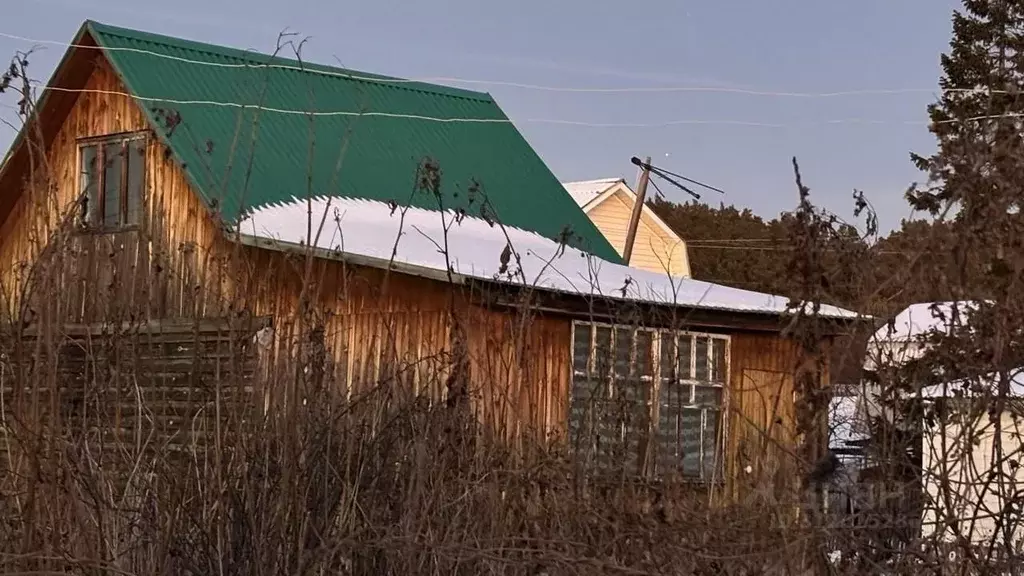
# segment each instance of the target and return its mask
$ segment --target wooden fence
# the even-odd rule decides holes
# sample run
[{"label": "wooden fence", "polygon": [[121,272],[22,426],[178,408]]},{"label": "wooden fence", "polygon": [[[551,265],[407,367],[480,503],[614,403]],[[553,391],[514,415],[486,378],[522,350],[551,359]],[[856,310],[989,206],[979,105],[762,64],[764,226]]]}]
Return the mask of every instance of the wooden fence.
[{"label": "wooden fence", "polygon": [[268,318],[221,319],[219,318],[150,321],[141,323],[64,325],[57,330],[34,330],[10,331],[2,343],[0,369],[0,397],[3,439],[17,438],[16,444],[43,438],[61,437],[71,442],[87,441],[101,445],[105,450],[116,449],[137,453],[151,449],[172,450],[207,444],[216,428],[242,415],[242,408],[253,395],[259,362],[254,334],[271,324]]}]

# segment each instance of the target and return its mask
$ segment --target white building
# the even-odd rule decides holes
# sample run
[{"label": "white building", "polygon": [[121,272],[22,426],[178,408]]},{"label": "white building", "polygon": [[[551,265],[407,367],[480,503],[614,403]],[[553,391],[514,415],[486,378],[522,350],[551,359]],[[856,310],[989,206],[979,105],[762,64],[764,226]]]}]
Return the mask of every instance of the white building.
[{"label": "white building", "polygon": [[[1016,547],[1024,536],[1020,520],[1024,487],[1024,455],[1021,441],[1024,425],[1021,401],[1024,396],[1024,369],[1008,374],[1010,397],[1001,413],[991,414],[998,386],[996,374],[920,388],[907,394],[921,397],[926,415],[921,425],[922,520],[921,535],[948,541],[964,539],[977,545],[985,545],[995,540],[1001,543],[1008,535]],[[969,302],[936,302],[911,305],[875,333],[868,344],[865,369],[875,371],[889,366],[898,367],[921,356],[929,349],[924,339],[936,333],[948,333],[954,326],[966,327],[966,316],[973,304]],[[882,407],[877,389],[866,385],[861,405],[866,415],[892,417],[891,411]],[[1004,533],[1000,527],[1008,524],[1010,529]]]}]

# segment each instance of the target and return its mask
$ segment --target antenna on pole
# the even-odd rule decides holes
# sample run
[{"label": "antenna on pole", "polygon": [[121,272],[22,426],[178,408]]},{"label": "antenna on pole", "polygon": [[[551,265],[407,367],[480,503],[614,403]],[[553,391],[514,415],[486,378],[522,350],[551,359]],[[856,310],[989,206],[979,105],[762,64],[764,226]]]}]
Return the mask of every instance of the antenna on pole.
[{"label": "antenna on pole", "polygon": [[635,242],[635,238],[640,218],[645,201],[647,188],[652,174],[658,176],[699,200],[701,196],[686,186],[677,181],[676,178],[725,195],[723,190],[666,170],[652,166],[649,155],[644,162],[634,155],[631,159],[631,163],[641,168],[636,188],[636,196],[629,223],[622,256],[625,264],[629,264]]}]

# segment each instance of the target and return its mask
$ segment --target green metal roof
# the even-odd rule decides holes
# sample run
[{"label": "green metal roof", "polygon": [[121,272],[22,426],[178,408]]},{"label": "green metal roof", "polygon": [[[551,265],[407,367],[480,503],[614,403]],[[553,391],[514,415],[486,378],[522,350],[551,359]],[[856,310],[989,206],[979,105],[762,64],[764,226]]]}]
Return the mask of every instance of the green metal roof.
[{"label": "green metal roof", "polygon": [[[322,195],[369,199],[438,210],[438,199],[425,192],[413,193],[417,168],[425,158],[432,158],[442,170],[442,206],[479,215],[482,196],[488,199],[495,220],[557,240],[567,227],[574,232],[569,244],[612,262],[622,262],[619,256],[488,94],[374,75],[116,27],[88,21],[83,27],[96,41],[186,173],[203,199],[232,223],[250,209]],[[465,118],[493,120],[488,123],[453,120]],[[469,192],[473,181],[480,183],[480,193]]]}]

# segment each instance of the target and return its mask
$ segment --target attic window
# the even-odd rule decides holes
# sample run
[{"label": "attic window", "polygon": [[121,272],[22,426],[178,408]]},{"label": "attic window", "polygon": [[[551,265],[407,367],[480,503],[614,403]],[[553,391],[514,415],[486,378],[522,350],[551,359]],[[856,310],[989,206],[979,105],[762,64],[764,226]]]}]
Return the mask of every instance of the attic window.
[{"label": "attic window", "polygon": [[137,225],[140,221],[143,189],[145,185],[145,163],[146,139],[145,134],[133,133],[85,140],[79,144],[81,179],[82,217],[88,228],[104,230],[118,229]]},{"label": "attic window", "polygon": [[575,322],[573,326],[573,371],[570,396],[569,441],[576,455],[594,468],[660,477],[677,476],[696,481],[721,481],[723,472],[722,421],[725,384],[728,380],[728,338],[716,335],[616,326],[587,322]]}]

